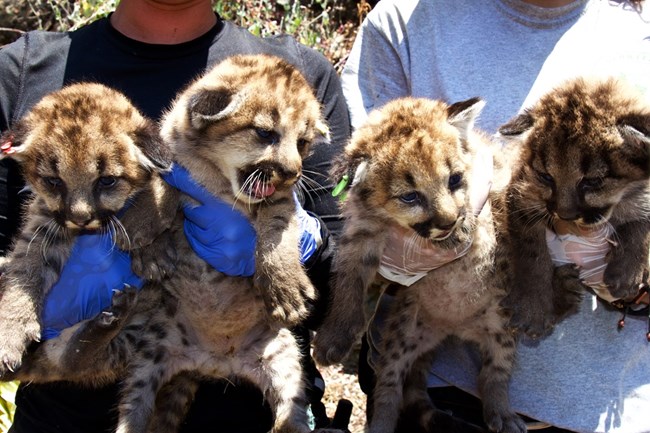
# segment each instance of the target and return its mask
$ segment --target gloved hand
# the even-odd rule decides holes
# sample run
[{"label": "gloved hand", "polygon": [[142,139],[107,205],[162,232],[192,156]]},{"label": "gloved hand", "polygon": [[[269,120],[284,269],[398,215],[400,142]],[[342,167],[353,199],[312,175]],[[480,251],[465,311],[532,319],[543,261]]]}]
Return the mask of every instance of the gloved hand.
[{"label": "gloved hand", "polygon": [[[187,240],[196,254],[217,270],[231,276],[252,276],[255,269],[255,252],[256,234],[248,219],[230,205],[213,196],[193,179],[187,170],[181,166],[175,164],[170,172],[162,176],[165,181],[200,203],[198,206],[186,205],[184,209],[185,218],[184,229]],[[321,244],[319,219],[309,215],[300,205],[294,193],[300,227],[302,233],[300,241],[301,259],[303,264]]]},{"label": "gloved hand", "polygon": [[217,270],[231,276],[252,276],[255,268],[255,254],[256,234],[248,219],[230,205],[215,197],[193,179],[187,170],[181,166],[174,164],[172,171],[162,176],[165,181],[201,204],[197,205],[185,205],[183,210],[185,215],[184,230],[188,242],[196,254]]},{"label": "gloved hand", "polygon": [[546,241],[553,264],[559,266],[572,263],[578,266],[580,270],[579,276],[581,281],[592,288],[600,297],[610,302],[617,300],[609,292],[603,280],[605,270],[607,266],[607,256],[611,248],[613,235],[613,229],[608,223],[594,229],[576,227],[571,224],[560,221],[556,221],[552,230],[546,228]]},{"label": "gloved hand", "polygon": [[45,340],[58,336],[62,330],[79,322],[93,317],[111,305],[113,290],[120,290],[127,284],[141,289],[143,281],[131,271],[131,258],[127,253],[114,246],[111,234],[85,234],[78,237],[58,281],[51,289],[46,298],[42,318],[43,330],[41,338]]},{"label": "gloved hand", "polygon": [[[389,229],[379,271],[383,277],[408,287],[423,277],[430,271],[446,264],[462,256],[470,250],[471,242],[459,246],[454,250],[444,250],[423,239],[412,230],[395,225]],[[470,174],[471,179],[470,183],[473,187],[470,191],[470,201],[475,215],[479,214],[487,200],[492,183],[493,173],[493,156],[490,149],[485,148],[478,151],[474,158],[473,169]]]},{"label": "gloved hand", "polygon": [[306,211],[302,207],[295,192],[294,192],[293,196],[296,208],[297,217],[301,234],[299,243],[299,247],[301,252],[300,261],[304,264],[322,244],[320,220],[317,218],[312,216]]}]

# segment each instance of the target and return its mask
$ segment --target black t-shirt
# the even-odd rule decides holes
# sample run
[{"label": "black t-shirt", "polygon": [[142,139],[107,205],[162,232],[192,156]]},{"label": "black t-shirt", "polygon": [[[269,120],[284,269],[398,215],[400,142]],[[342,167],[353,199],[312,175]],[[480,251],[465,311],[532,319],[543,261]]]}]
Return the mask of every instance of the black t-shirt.
[{"label": "black t-shirt", "polygon": [[[14,43],[0,49],[0,132],[6,131],[46,94],[67,84],[83,81],[97,81],[124,92],[144,114],[156,120],[167,109],[177,92],[210,66],[231,55],[262,53],[278,55],[299,68],[313,87],[330,127],[331,144],[317,147],[305,163],[305,172],[325,187],[313,190],[304,207],[321,217],[331,232],[337,233],[340,222],[336,204],[330,195],[326,177],[332,158],[340,152],[350,132],[348,115],[338,76],[326,58],[310,48],[300,45],[290,37],[258,38],[231,23],[220,20],[208,33],[192,41],[176,45],[151,45],[129,39],[112,28],[108,19],[102,19],[79,30],[68,33],[29,32]],[[31,432],[102,433],[113,431],[116,417],[117,386],[100,389],[83,389],[75,385],[56,383],[43,385],[30,384],[21,386],[17,396],[18,409],[12,432],[23,433]],[[201,387],[183,429],[187,432],[264,432],[270,429],[271,415],[259,390],[244,385],[236,386],[218,383]],[[23,196],[24,183],[16,163],[3,159],[0,163],[0,255],[6,252],[18,228]],[[317,264],[312,271],[323,279],[328,275],[326,267],[319,269]],[[326,285],[326,281],[314,281],[317,286]]]}]

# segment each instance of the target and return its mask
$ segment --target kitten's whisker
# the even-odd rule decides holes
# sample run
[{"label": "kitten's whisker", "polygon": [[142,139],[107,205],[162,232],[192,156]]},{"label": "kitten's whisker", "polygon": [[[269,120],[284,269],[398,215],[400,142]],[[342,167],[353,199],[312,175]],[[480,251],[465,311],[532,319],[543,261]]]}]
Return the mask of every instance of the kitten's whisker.
[{"label": "kitten's whisker", "polygon": [[44,235],[43,240],[41,247],[41,253],[43,258],[46,263],[49,263],[47,259],[47,252],[51,245],[53,240],[56,236],[60,228],[59,224],[53,223],[53,220],[50,220],[47,225],[47,229]]},{"label": "kitten's whisker", "polygon": [[328,185],[324,185],[307,175],[305,171],[303,169],[303,174],[300,179],[299,181],[304,181],[304,182],[311,192],[312,191],[320,191],[329,189]]},{"label": "kitten's whisker", "polygon": [[28,244],[27,248],[27,252],[28,254],[32,243],[36,238],[41,231],[53,221],[54,220],[50,219],[49,220],[42,224],[38,226],[36,230],[34,232]]},{"label": "kitten's whisker", "polygon": [[250,186],[253,182],[256,174],[260,170],[256,170],[247,177],[240,187],[238,191],[235,195],[233,204],[232,208],[235,209],[235,205],[239,200],[242,194],[247,194],[245,191],[250,188]]},{"label": "kitten's whisker", "polygon": [[126,229],[122,223],[116,215],[111,215],[110,222],[114,232],[114,237],[113,242],[114,246],[117,242],[118,230],[124,238],[125,243],[127,246],[127,250],[131,250],[131,241],[128,233]]}]

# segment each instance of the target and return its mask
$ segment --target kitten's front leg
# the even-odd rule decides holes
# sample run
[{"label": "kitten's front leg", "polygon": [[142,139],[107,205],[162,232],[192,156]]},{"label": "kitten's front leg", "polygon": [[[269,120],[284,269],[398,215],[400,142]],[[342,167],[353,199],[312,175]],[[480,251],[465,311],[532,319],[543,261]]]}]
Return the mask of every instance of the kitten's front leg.
[{"label": "kitten's front leg", "polygon": [[17,281],[13,273],[5,273],[0,278],[0,378],[8,373],[20,368],[24,354],[31,343],[40,340],[41,334],[41,328],[39,320],[40,308],[42,301],[42,294],[32,291],[30,286],[31,280],[24,285]]},{"label": "kitten's front leg", "polygon": [[384,231],[379,222],[368,220],[361,224],[347,224],[338,242],[338,251],[333,264],[333,284],[327,313],[314,338],[314,358],[320,365],[329,365],[342,361],[364,328],[366,323],[364,304],[367,289],[374,280],[379,266],[385,242]]},{"label": "kitten's front leg", "polygon": [[137,297],[137,290],[127,285],[122,291],[115,291],[110,308],[102,312],[95,317],[65,329],[59,335],[40,344],[26,355],[22,365],[16,372],[1,376],[2,380],[10,380],[33,381],[39,383],[57,381],[78,381],[92,384],[115,380],[125,366],[126,358],[122,353],[129,350],[122,343],[123,351],[111,346],[111,342],[131,316]]},{"label": "kitten's front leg", "polygon": [[58,279],[62,268],[70,253],[72,247],[70,241],[50,234],[46,244],[45,237],[49,230],[39,230],[40,227],[44,227],[47,223],[37,218],[27,222],[27,227],[22,231],[10,256],[5,262],[5,271],[0,277],[0,375],[20,367],[23,355],[30,344],[41,339],[41,327],[40,318],[46,292]]},{"label": "kitten's front leg", "polygon": [[255,271],[254,279],[256,287],[260,290],[268,311],[273,319],[285,325],[292,326],[298,324],[308,316],[309,312],[307,302],[315,300],[316,292],[300,261],[299,240],[299,227],[293,201],[290,196],[259,207],[254,223],[257,236]]},{"label": "kitten's front leg", "polygon": [[565,318],[577,312],[585,294],[587,292],[587,288],[584,283],[580,280],[580,272],[579,267],[573,264],[568,264],[556,267],[553,269],[553,280],[552,284],[553,290],[553,301],[555,313],[554,323],[558,323]]},{"label": "kitten's front leg", "polygon": [[616,232],[618,244],[611,249],[604,275],[604,282],[612,296],[623,299],[636,295],[638,291],[638,285],[641,281],[644,269],[648,268],[648,254],[650,246],[650,223],[637,221],[616,227]]},{"label": "kitten's front leg", "polygon": [[552,281],[553,271],[553,266],[546,242],[544,225],[528,225],[527,221],[516,220],[510,224],[509,255],[511,274],[507,297],[503,298],[502,305],[511,313],[510,326],[525,333],[532,338],[538,338],[547,334],[552,329],[554,313]]}]

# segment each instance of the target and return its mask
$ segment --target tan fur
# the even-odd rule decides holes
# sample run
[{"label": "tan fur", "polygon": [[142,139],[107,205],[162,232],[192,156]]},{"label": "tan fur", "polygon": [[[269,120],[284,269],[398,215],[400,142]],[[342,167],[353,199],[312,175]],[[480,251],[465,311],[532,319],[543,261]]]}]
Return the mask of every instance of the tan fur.
[{"label": "tan fur", "polygon": [[[22,357],[29,343],[40,340],[41,328],[39,319],[45,295],[56,281],[80,230],[115,232],[117,245],[137,256],[144,247],[148,247],[157,235],[170,225],[176,208],[175,192],[162,181],[157,174],[171,167],[171,153],[160,141],[155,124],[141,115],[122,94],[101,85],[86,83],[68,86],[43,98],[1,141],[12,142],[12,150],[0,157],[10,156],[19,162],[28,185],[34,195],[26,211],[26,220],[12,250],[5,261],[5,272],[0,280],[0,375],[20,366]],[[174,265],[163,259],[160,269],[156,264],[136,260],[140,271],[149,271],[147,277],[160,277]],[[118,218],[118,213],[127,203],[131,206]]]},{"label": "tan fur", "polygon": [[[260,387],[275,414],[273,433],[305,433],[309,431],[300,354],[294,336],[282,323],[301,319],[306,313],[305,302],[313,297],[312,288],[299,262],[294,203],[291,191],[300,173],[301,163],[311,144],[326,137],[317,101],[308,84],[296,69],[278,58],[267,56],[236,56],[217,65],[183,91],[163,121],[163,137],[173,148],[176,160],[187,168],[208,190],[240,208],[253,222],[257,231],[257,266],[254,278],[230,277],[217,271],[195,254],[187,242],[183,228],[183,212],[179,211],[169,233],[178,255],[175,272],[157,285],[143,288],[135,304],[132,292],[117,293],[110,312],[66,331],[69,344],[63,349],[49,340],[39,352],[42,368],[35,364],[21,370],[24,379],[51,380],[116,369],[124,375],[118,432],[176,432],[195,391],[198,379],[206,377],[233,381],[246,380]],[[251,167],[260,167],[265,179],[275,184],[275,192],[261,200],[247,195],[245,186]],[[256,127],[271,131],[279,138],[269,143],[267,133],[257,134]],[[273,313],[271,317],[265,300],[270,301]],[[272,278],[273,287],[267,287],[266,278]]]},{"label": "tan fur", "polygon": [[502,127],[500,133],[515,140],[511,145],[522,147],[522,152],[507,195],[508,228],[511,258],[514,272],[511,292],[504,304],[513,311],[512,325],[535,337],[547,333],[557,321],[576,310],[584,290],[579,289],[578,270],[558,268],[554,279],[554,270],[545,241],[545,230],[556,220],[585,227],[607,224],[614,228],[614,245],[607,259],[604,281],[613,297],[625,298],[634,295],[648,265],[648,251],[650,244],[650,105],[641,101],[635,93],[622,82],[613,80],[597,81],[575,78],[544,95],[534,106]]},{"label": "tan fur", "polygon": [[[469,193],[473,188],[469,175],[477,149],[492,145],[471,127],[483,104],[476,99],[452,105],[433,100],[404,98],[391,102],[371,114],[366,124],[356,131],[335,174],[349,173],[353,177],[360,165],[367,164],[364,176],[355,178],[342,206],[345,223],[334,265],[333,307],[314,339],[314,356],[321,363],[337,362],[343,357],[363,327],[363,299],[366,288],[375,279],[389,226],[395,223],[415,230],[421,242],[432,242],[444,249],[452,249],[472,239],[472,246],[466,255],[433,271],[411,286],[398,288],[383,330],[379,359],[376,364],[377,381],[370,425],[370,433],[390,432],[394,430],[401,407],[424,405],[429,410],[421,419],[430,420],[437,413],[431,406],[425,391],[424,376],[431,354],[446,337],[454,335],[479,345],[484,362],[478,383],[483,397],[485,421],[493,431],[523,432],[526,428],[509,406],[507,393],[509,377],[515,358],[515,340],[505,329],[506,319],[500,311],[499,301],[505,293],[501,276],[495,269],[496,229],[489,200],[478,217],[474,215],[469,204]],[[453,225],[452,233],[443,240],[436,240]],[[413,202],[413,192],[419,198]]]},{"label": "tan fur", "polygon": [[[307,314],[306,302],[313,300],[315,295],[314,289],[299,262],[298,236],[293,187],[301,175],[302,159],[308,155],[311,146],[327,138],[327,128],[321,118],[320,107],[310,87],[297,69],[283,61],[269,56],[236,56],[227,60],[193,84],[181,95],[165,118],[162,130],[163,137],[173,146],[177,161],[189,169],[195,178],[216,196],[234,205],[251,219],[257,234],[255,284],[261,292],[272,319],[291,325],[299,323]],[[257,184],[273,185],[275,191],[271,196],[260,198],[249,193]]]}]

